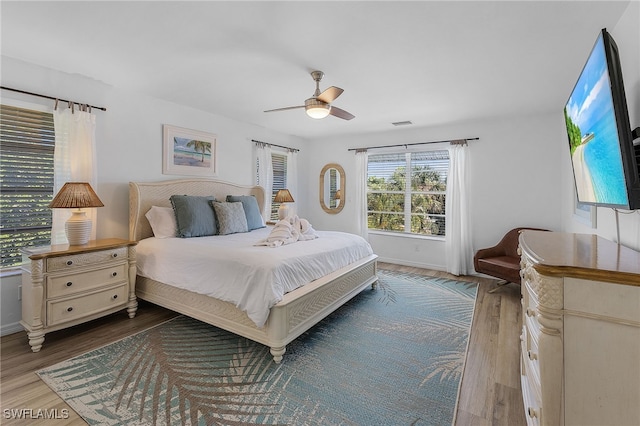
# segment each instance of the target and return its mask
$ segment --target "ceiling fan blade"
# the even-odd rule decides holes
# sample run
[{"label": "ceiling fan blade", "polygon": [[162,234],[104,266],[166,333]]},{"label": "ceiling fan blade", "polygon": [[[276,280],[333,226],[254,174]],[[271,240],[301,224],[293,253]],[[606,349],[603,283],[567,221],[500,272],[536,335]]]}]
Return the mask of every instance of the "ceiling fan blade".
[{"label": "ceiling fan blade", "polygon": [[280,108],[263,111],[266,112],[273,112],[289,110],[303,108],[306,106],[302,105],[300,106],[295,106]]},{"label": "ceiling fan blade", "polygon": [[329,103],[330,103],[342,94],[344,90],[338,87],[332,86],[322,92],[317,98],[318,99],[324,102]]},{"label": "ceiling fan blade", "polygon": [[342,119],[349,120],[353,119],[355,116],[348,112],[337,107],[333,106],[332,105],[330,112],[330,114],[337,117]]}]

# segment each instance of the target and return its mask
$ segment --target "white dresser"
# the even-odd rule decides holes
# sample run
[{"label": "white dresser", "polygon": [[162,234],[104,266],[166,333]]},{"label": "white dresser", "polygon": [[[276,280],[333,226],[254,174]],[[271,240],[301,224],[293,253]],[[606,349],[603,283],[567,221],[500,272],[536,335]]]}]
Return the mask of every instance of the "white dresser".
[{"label": "white dresser", "polygon": [[126,308],[130,318],[134,318],[137,308],[137,302],[135,294],[136,264],[135,248],[136,242],[119,239],[104,239],[77,246],[57,245],[23,250],[22,281],[22,325],[27,330],[30,344],[33,352],[37,352],[41,349],[46,333],[79,324]]},{"label": "white dresser", "polygon": [[524,231],[520,236],[523,317],[521,358],[522,390],[528,425],[640,425],[640,253],[597,236],[537,231]]}]

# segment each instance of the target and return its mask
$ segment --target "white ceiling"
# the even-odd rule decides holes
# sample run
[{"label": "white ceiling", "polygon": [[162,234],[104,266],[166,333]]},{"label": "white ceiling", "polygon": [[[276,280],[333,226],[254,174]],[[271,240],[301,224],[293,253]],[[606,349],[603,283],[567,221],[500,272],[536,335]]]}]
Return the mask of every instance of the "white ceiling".
[{"label": "white ceiling", "polygon": [[[630,2],[563,1],[529,2],[392,1],[178,2],[54,2],[1,1],[1,54],[64,72],[83,75],[119,88],[132,89],[155,97],[304,138],[391,130],[391,122],[410,120],[417,126],[429,126],[490,117],[561,111],[601,27],[613,28]],[[357,116],[349,122],[330,116],[320,121],[307,118],[302,109],[265,114],[264,110],[302,104],[316,89],[309,73],[316,68],[325,72],[321,90],[333,84],[346,90],[333,104]]]}]

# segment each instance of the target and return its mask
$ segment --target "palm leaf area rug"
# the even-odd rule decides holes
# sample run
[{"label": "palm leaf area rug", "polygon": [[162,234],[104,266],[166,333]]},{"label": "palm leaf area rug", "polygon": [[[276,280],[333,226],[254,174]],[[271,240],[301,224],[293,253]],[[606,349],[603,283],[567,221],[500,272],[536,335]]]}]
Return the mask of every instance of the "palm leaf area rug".
[{"label": "palm leaf area rug", "polygon": [[453,423],[478,284],[379,270],[377,288],[367,289],[290,344],[281,364],[274,363],[267,347],[187,317],[181,316],[150,329],[40,371],[38,375],[90,425],[338,425],[449,425]]}]

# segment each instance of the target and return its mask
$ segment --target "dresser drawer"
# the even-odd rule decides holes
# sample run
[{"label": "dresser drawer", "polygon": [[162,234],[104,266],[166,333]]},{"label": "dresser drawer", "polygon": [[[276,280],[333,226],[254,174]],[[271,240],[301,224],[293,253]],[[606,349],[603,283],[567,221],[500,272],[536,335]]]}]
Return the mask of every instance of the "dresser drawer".
[{"label": "dresser drawer", "polygon": [[[526,327],[531,341],[533,338],[536,342],[536,347],[541,331],[541,327],[535,316],[527,316],[525,315],[524,319],[524,323]],[[529,347],[530,349],[530,344]]]},{"label": "dresser drawer", "polygon": [[95,270],[60,276],[51,275],[47,277],[47,298],[53,298],[69,296],[79,293],[107,286],[111,286],[127,280],[128,276],[127,264],[117,264]]},{"label": "dresser drawer", "polygon": [[47,325],[52,326],[66,322],[90,316],[94,314],[120,306],[124,307],[127,302],[127,294],[128,286],[126,282],[121,285],[106,289],[73,298],[61,299],[47,301]]},{"label": "dresser drawer", "polygon": [[[525,342],[522,342],[521,349],[521,366],[523,401],[528,425],[536,425],[540,424],[542,400],[540,379],[537,362],[530,359],[528,355],[528,351],[525,346]],[[526,330],[522,332],[526,339]]]},{"label": "dresser drawer", "polygon": [[128,247],[121,247],[112,249],[95,251],[79,254],[47,258],[46,261],[46,268],[47,272],[66,271],[83,266],[93,266],[99,263],[111,262],[117,260],[126,261],[128,253]]},{"label": "dresser drawer", "polygon": [[528,426],[539,426],[540,424],[541,408],[539,402],[534,395],[532,391],[529,379],[526,375],[521,375],[521,383],[523,398],[523,402],[525,410],[525,415],[526,421]]}]

